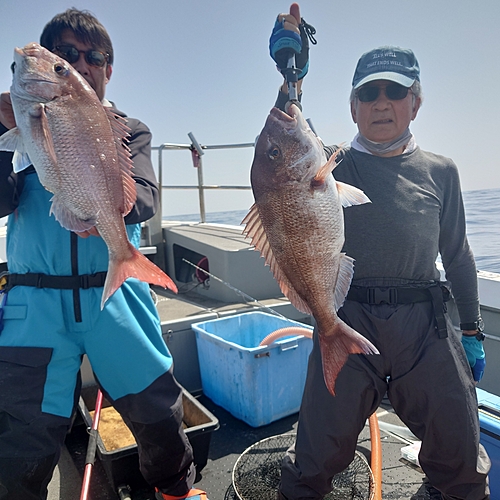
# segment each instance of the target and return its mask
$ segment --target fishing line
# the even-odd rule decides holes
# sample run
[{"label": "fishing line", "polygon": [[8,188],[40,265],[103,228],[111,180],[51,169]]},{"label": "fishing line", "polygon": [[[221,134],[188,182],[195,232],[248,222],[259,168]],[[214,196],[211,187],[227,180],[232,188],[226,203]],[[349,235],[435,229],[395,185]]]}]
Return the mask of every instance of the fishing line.
[{"label": "fishing line", "polygon": [[251,302],[255,303],[261,308],[273,314],[278,316],[283,319],[287,320],[289,319],[278,312],[267,306],[263,304],[256,299],[235,287],[211,273],[207,270],[200,267],[184,258],[182,260],[208,276],[215,279],[232,290],[238,295],[240,295],[244,299],[246,303]]}]

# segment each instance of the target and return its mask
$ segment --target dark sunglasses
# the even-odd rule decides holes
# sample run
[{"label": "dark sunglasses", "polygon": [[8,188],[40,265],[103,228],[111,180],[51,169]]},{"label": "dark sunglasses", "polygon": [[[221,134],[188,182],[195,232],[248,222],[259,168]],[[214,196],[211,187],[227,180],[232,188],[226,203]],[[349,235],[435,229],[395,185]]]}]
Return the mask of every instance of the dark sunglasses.
[{"label": "dark sunglasses", "polygon": [[[356,91],[356,97],[362,102],[373,102],[378,98],[383,87],[376,86],[372,85],[373,86],[364,86]],[[405,99],[410,89],[401,85],[397,83],[393,83],[385,86],[385,94],[388,99],[393,100],[400,100]]]},{"label": "dark sunglasses", "polygon": [[86,61],[89,65],[99,67],[103,67],[109,59],[109,54],[105,53],[95,50],[91,49],[86,51],[82,51],[71,45],[60,45],[53,48],[52,52],[59,56],[71,64],[73,64],[78,61],[81,52],[83,53]]}]

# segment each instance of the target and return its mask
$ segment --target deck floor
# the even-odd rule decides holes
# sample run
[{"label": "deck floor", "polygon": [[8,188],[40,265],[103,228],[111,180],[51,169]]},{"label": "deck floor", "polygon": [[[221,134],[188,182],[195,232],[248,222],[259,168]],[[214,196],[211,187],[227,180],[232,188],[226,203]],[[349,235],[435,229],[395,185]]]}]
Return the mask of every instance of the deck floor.
[{"label": "deck floor", "polygon": [[[207,491],[210,500],[238,500],[232,486],[232,472],[236,461],[246,449],[261,440],[273,436],[296,431],[298,414],[294,414],[265,426],[255,428],[236,418],[203,395],[199,395],[198,401],[219,420],[219,430],[212,431],[207,464],[197,479],[196,486]],[[192,368],[197,359],[189,359],[187,350],[175,353],[176,331],[183,342],[192,335],[190,342],[195,342],[188,323],[195,322],[197,318],[218,317],[260,309],[263,303],[255,304],[236,303],[227,304],[188,292],[175,296],[167,291],[159,290],[157,307],[162,321],[164,337],[173,354]],[[408,445],[408,437],[381,429],[383,465],[383,498],[392,500],[409,499],[422,485],[423,474],[420,469],[401,459],[401,447]],[[67,436],[65,450],[50,486],[48,500],[78,500],[80,495],[88,437],[87,429],[81,418],[77,418],[71,432]],[[96,460],[90,483],[89,500],[115,500],[119,498],[100,460]],[[132,500],[154,500],[154,491],[144,482],[137,467],[127,477]],[[377,413],[382,427],[384,421],[397,427],[402,425],[388,402],[381,405]],[[368,424],[359,436],[358,449],[370,462],[370,434]],[[279,298],[262,301],[266,305],[290,317],[290,305],[286,300]],[[180,371],[178,378],[182,385],[192,393],[199,394],[201,389],[199,377],[183,379],[184,372]],[[164,333],[174,331],[173,338]],[[180,361],[175,366],[180,369]],[[109,461],[105,465],[109,471]]]},{"label": "deck floor", "polygon": [[[235,462],[248,447],[265,438],[277,435],[296,431],[298,414],[293,415],[259,428],[254,428],[235,418],[204,396],[200,396],[199,401],[218,418],[220,426],[218,430],[212,432],[207,464],[201,472],[201,476],[196,483],[197,487],[206,490],[211,500],[237,500],[232,486],[232,473]],[[397,434],[381,429],[382,454],[383,458],[383,479],[382,490],[384,499],[409,499],[422,485],[423,474],[421,470],[400,458],[402,447],[408,444],[407,436]],[[65,452],[58,469],[56,479],[51,486],[50,500],[78,500],[80,493],[88,435],[84,423],[77,421],[67,438]],[[93,500],[115,500],[120,497],[113,488],[102,463],[97,459],[92,473],[89,498]],[[131,492],[131,500],[154,500],[154,492],[142,479],[138,471],[134,471],[130,474]],[[383,404],[377,412],[380,424],[387,423],[399,426],[401,423],[388,404]],[[368,424],[359,436],[358,450],[370,460],[370,434]]]}]

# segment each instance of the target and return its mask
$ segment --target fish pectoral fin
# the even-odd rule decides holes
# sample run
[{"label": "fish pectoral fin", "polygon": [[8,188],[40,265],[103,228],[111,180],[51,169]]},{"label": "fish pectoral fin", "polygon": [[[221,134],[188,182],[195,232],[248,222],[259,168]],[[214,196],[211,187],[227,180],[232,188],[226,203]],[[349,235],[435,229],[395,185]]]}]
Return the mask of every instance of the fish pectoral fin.
[{"label": "fish pectoral fin", "polygon": [[315,185],[320,185],[324,183],[328,177],[333,171],[337,165],[336,159],[338,155],[341,150],[341,147],[334,152],[323,166],[319,170],[313,179],[312,183]]},{"label": "fish pectoral fin", "polygon": [[68,209],[63,204],[56,194],[51,199],[52,202],[49,215],[53,214],[58,222],[65,228],[71,231],[78,232],[88,231],[95,226],[96,222],[95,218],[84,220],[80,219]]},{"label": "fish pectoral fin", "polygon": [[333,329],[325,334],[323,332],[319,332],[320,347],[322,359],[323,371],[325,383],[330,393],[335,397],[335,383],[338,375],[348,358],[349,354],[379,354],[377,348],[367,339],[362,335],[338,318]]},{"label": "fish pectoral fin", "polygon": [[32,163],[27,153],[16,150],[14,153],[12,161],[14,173],[18,173],[30,166]]},{"label": "fish pectoral fin", "polygon": [[6,151],[13,152],[17,150],[24,151],[22,137],[20,132],[18,128],[14,127],[3,134],[0,138],[0,151]]},{"label": "fish pectoral fin", "polygon": [[266,263],[269,267],[282,292],[288,299],[296,309],[307,314],[313,314],[307,304],[300,296],[295,289],[278,263],[273,253],[260,217],[257,205],[254,204],[247,215],[241,222],[246,225],[243,231],[244,235],[251,240],[252,245],[260,252]]},{"label": "fish pectoral fin", "polygon": [[358,205],[366,203],[371,203],[371,200],[365,195],[363,191],[355,187],[345,183],[336,180],[337,189],[341,203],[344,208],[349,206]]},{"label": "fish pectoral fin", "polygon": [[30,127],[33,141],[37,144],[39,148],[43,149],[45,155],[53,166],[57,166],[57,157],[55,151],[54,144],[47,117],[45,108],[42,104],[38,104],[35,108],[35,105],[29,115]]},{"label": "fish pectoral fin", "polygon": [[125,118],[118,115],[109,106],[104,106],[105,111],[113,133],[116,146],[121,174],[123,190],[123,205],[120,209],[121,213],[125,216],[131,211],[135,203],[137,195],[135,181],[132,177],[133,163],[129,146],[127,144],[130,133],[130,129]]},{"label": "fish pectoral fin", "polygon": [[348,256],[344,253],[341,253],[340,256],[339,271],[337,279],[334,297],[334,302],[335,310],[340,309],[343,305],[349,289],[352,279],[354,272],[354,259]]},{"label": "fish pectoral fin", "polygon": [[32,163],[27,153],[25,152],[24,143],[19,129],[16,127],[11,129],[0,137],[0,151],[13,151],[14,153],[12,160],[14,174],[23,170],[32,164]]}]

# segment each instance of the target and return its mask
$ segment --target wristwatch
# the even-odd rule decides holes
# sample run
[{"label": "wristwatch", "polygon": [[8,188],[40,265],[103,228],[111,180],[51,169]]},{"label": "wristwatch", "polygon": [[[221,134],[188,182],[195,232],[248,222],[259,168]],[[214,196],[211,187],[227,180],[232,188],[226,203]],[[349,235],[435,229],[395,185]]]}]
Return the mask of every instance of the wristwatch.
[{"label": "wristwatch", "polygon": [[485,337],[483,333],[484,329],[484,323],[481,317],[477,321],[470,323],[460,323],[460,329],[463,331],[477,330],[477,333],[472,335],[466,335],[464,336],[471,337],[476,337],[477,340],[484,341]]}]

